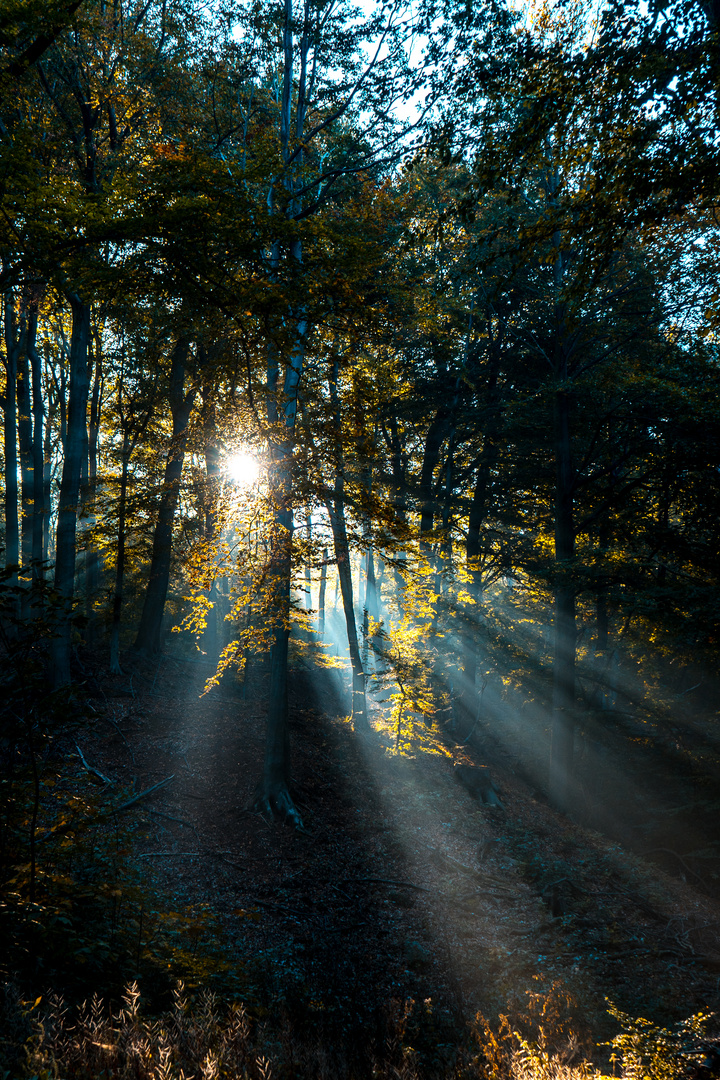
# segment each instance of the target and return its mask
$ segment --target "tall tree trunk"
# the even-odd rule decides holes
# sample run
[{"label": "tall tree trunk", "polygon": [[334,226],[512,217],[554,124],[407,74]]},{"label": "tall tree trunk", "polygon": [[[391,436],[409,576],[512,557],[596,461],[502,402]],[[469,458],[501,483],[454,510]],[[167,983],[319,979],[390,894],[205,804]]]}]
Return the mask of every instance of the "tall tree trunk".
[{"label": "tall tree trunk", "polygon": [[120,634],[125,565],[127,496],[130,449],[129,434],[125,427],[123,438],[120,492],[118,518],[118,528],[115,581],[110,646],[110,674],[117,675],[123,674],[120,664]]},{"label": "tall tree trunk", "polygon": [[370,619],[377,623],[379,622],[379,610],[378,591],[375,570],[375,564],[374,549],[371,544],[367,549],[366,558],[366,585],[365,608]]},{"label": "tall tree trunk", "polygon": [[[21,481],[21,541],[22,577],[28,584],[32,576],[32,543],[34,486],[33,479],[33,422],[31,399],[30,374],[28,358],[28,347],[37,327],[37,312],[30,312],[26,346],[21,352],[18,359],[17,382],[18,434]],[[29,587],[28,596],[24,597],[23,608],[24,618],[29,614]]]},{"label": "tall tree trunk", "polygon": [[[218,441],[216,415],[214,400],[214,388],[210,385],[205,385],[203,392],[203,409],[204,449],[206,472],[205,490],[204,495],[205,537],[209,552],[213,550],[217,519],[217,505],[220,470],[220,449]],[[202,646],[205,653],[213,663],[217,662],[220,651],[220,619],[219,600],[220,596],[219,581],[215,578],[214,573],[208,596],[210,604],[206,617],[206,626],[202,636]],[[203,363],[206,362],[203,349]]]},{"label": "tall tree trunk", "polygon": [[312,610],[312,583],[311,560],[312,528],[312,514],[306,514],[306,537],[308,545],[308,552],[305,564],[305,605],[306,610]]},{"label": "tall tree trunk", "polygon": [[[270,428],[271,486],[274,514],[269,579],[271,602],[271,629],[272,641],[270,681],[263,774],[253,801],[254,808],[267,816],[280,816],[299,828],[303,828],[301,816],[294,803],[290,790],[290,750],[287,681],[288,646],[290,630],[290,592],[292,580],[292,559],[295,432],[299,385],[302,375],[309,325],[303,311],[288,313],[293,330],[293,339],[288,349],[282,393],[279,392],[280,359],[276,342],[269,341],[267,355],[267,412]],[[283,116],[281,131],[285,151],[287,146],[292,77],[292,2],[286,0],[284,35],[286,66],[283,89]],[[297,240],[290,244],[289,258],[292,271],[299,271],[302,264],[302,244]],[[273,273],[277,272],[281,246],[277,241],[273,246],[271,258]]]},{"label": "tall tree trunk", "polygon": [[318,633],[321,639],[323,637],[325,628],[325,604],[327,577],[328,549],[323,548],[321,565],[318,604]]},{"label": "tall tree trunk", "polygon": [[275,500],[281,494],[286,504],[284,508],[275,509],[273,543],[270,566],[272,626],[270,685],[262,781],[254,802],[255,808],[270,816],[278,815],[302,828],[302,821],[290,794],[290,751],[288,713],[288,660],[291,564],[293,521],[291,502],[292,492],[291,455],[281,455],[276,462],[274,490]]},{"label": "tall tree trunk", "polygon": [[172,415],[173,431],[167,457],[162,490],[154,535],[150,571],[139,628],[133,648],[135,652],[147,656],[159,653],[161,646],[161,629],[170,576],[173,525],[179,494],[189,420],[196,394],[195,387],[184,393],[185,369],[189,351],[189,340],[181,337],[174,348],[171,367],[169,401]]},{"label": "tall tree trunk", "polygon": [[477,715],[477,703],[476,685],[478,653],[477,629],[482,593],[482,549],[481,534],[490,506],[491,477],[497,460],[499,417],[497,382],[499,372],[501,351],[501,338],[495,337],[492,341],[485,403],[486,423],[482,448],[469,516],[466,546],[466,564],[469,577],[468,590],[473,602],[469,605],[463,640],[463,661],[461,687],[461,706],[467,721],[474,723]]},{"label": "tall tree trunk", "polygon": [[86,511],[88,517],[85,568],[86,613],[89,623],[93,623],[95,612],[94,603],[100,588],[100,568],[99,555],[94,539],[93,532],[96,521],[97,503],[97,466],[98,444],[100,421],[102,366],[100,335],[96,330],[95,337],[93,382],[90,403],[90,413],[88,429],[88,469]]},{"label": "tall tree trunk", "polygon": [[441,449],[447,427],[448,411],[446,407],[437,410],[435,416],[428,429],[425,440],[419,487],[419,496],[421,513],[420,522],[420,548],[428,561],[432,563],[432,544],[427,535],[433,533],[435,502],[433,488],[433,477],[439,461]]},{"label": "tall tree trunk", "polygon": [[[18,567],[20,562],[17,465],[18,466],[17,436],[17,413],[15,389],[17,380],[18,360],[20,346],[17,336],[14,307],[12,294],[8,292],[4,297],[4,321],[6,388],[4,399],[4,448],[5,484],[5,567]],[[17,575],[13,573],[6,583],[11,587],[17,584]]]},{"label": "tall tree trunk", "polygon": [[90,318],[90,307],[75,294],[70,294],[68,298],[72,309],[72,327],[69,362],[70,366],[69,395],[63,466],[58,505],[58,516],[56,534],[55,589],[67,609],[60,615],[60,623],[50,649],[50,684],[56,689],[71,681],[71,622],[74,593],[77,521],[81,470],[86,432],[86,410],[89,384],[87,358]]},{"label": "tall tree trunk", "polygon": [[[406,483],[406,457],[401,440],[396,417],[393,413],[390,418],[390,434],[386,436],[390,451],[391,472],[392,476],[390,491],[391,500],[394,506],[399,527],[402,532],[406,530],[407,520]],[[396,554],[396,562],[393,566],[393,574],[396,586],[396,594],[398,607],[401,617],[404,613],[405,599],[405,580],[396,563],[405,563],[405,553],[401,551]]]},{"label": "tall tree trunk", "polygon": [[[566,342],[566,305],[563,293],[565,257],[562,247],[562,234],[558,229],[553,236],[555,255],[553,270],[554,310],[555,327],[553,349],[553,364],[555,379],[553,423],[555,466],[555,604],[551,741],[549,771],[549,795],[551,803],[564,813],[570,810],[572,798],[575,714],[576,616],[576,594],[573,576],[575,553],[575,533],[574,510],[575,482],[570,424],[571,403],[569,357]],[[556,172],[547,174],[548,201],[554,206],[559,183]]]},{"label": "tall tree trunk", "polygon": [[44,489],[44,433],[43,429],[44,415],[42,376],[42,363],[34,339],[28,344],[32,381],[33,440],[32,445],[33,498],[31,557],[33,572],[33,583],[35,590],[39,591],[44,575],[43,529],[46,512]]},{"label": "tall tree trunk", "polygon": [[556,482],[555,523],[555,552],[556,574],[551,746],[549,786],[550,800],[556,808],[566,811],[570,808],[573,767],[576,641],[575,608],[575,586],[572,576],[575,548],[574,517],[574,488],[570,426],[570,397],[564,386],[556,393],[554,414]]},{"label": "tall tree trunk", "polygon": [[342,479],[338,476],[336,480],[334,500],[327,505],[332,527],[335,555],[346,626],[352,673],[352,719],[356,731],[364,732],[369,730],[366,707],[365,679],[358,639],[353,599],[353,590],[350,555],[344,516],[344,503]]},{"label": "tall tree trunk", "polygon": [[378,592],[375,571],[374,548],[369,544],[366,555],[366,580],[365,603],[363,614],[363,669],[368,675],[371,668],[376,671],[375,660],[376,653],[370,651],[370,636],[371,624],[375,629],[373,640],[379,647],[381,638],[377,629],[379,625],[379,611]]},{"label": "tall tree trunk", "polygon": [[44,512],[42,527],[42,556],[44,567],[48,566],[50,555],[51,531],[52,447],[53,429],[57,406],[57,402],[52,400],[48,391],[48,413],[43,442],[43,466],[42,475]]},{"label": "tall tree trunk", "polygon": [[[274,507],[270,586],[274,606],[271,627],[273,641],[264,769],[254,802],[255,808],[269,815],[279,814],[301,828],[302,820],[289,791],[290,748],[288,723],[287,672],[292,554],[295,430],[300,380],[302,376],[309,326],[304,307],[290,304],[283,320],[286,328],[291,328],[291,339],[288,345],[282,394],[279,390],[280,367],[277,343],[271,339],[267,353],[267,404],[271,465],[271,491]],[[302,142],[307,104],[306,95],[307,64],[311,38],[307,9],[299,43],[299,72],[295,83],[294,13],[292,0],[284,0],[283,29],[283,76],[280,107],[279,140],[282,159],[286,169],[282,181],[288,198],[283,213],[292,216],[296,208],[294,197],[296,186],[295,169],[303,166]],[[303,259],[301,239],[296,235],[287,244],[287,263],[290,278],[301,275]],[[270,251],[270,275],[276,281],[280,268],[281,242],[276,238]],[[272,186],[268,198],[269,214],[275,213],[275,192]],[[300,144],[296,149],[290,145],[293,138]]]},{"label": "tall tree trunk", "polygon": [[366,706],[365,679],[358,639],[354,605],[350,554],[345,521],[344,476],[340,406],[338,390],[338,360],[334,361],[330,383],[330,397],[334,409],[336,466],[333,500],[328,500],[326,504],[331,523],[337,568],[345,618],[352,673],[352,719],[356,731],[365,732],[369,730]]},{"label": "tall tree trunk", "polygon": [[302,829],[302,819],[294,803],[290,790],[290,750],[288,712],[288,648],[290,629],[290,601],[293,527],[294,441],[298,388],[301,376],[308,328],[306,321],[301,315],[296,324],[296,339],[285,367],[281,412],[278,390],[280,366],[276,346],[271,342],[268,351],[268,415],[274,430],[270,447],[271,461],[271,486],[274,509],[273,530],[269,574],[272,646],[269,695],[263,775],[253,803],[255,809],[268,816],[280,816]]}]

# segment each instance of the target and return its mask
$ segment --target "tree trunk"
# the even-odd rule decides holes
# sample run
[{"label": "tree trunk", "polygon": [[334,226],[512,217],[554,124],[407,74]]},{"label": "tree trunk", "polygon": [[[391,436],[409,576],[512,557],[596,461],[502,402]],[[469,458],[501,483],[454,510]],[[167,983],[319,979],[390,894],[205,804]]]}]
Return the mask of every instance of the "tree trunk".
[{"label": "tree trunk", "polygon": [[[390,488],[391,500],[394,506],[400,530],[404,533],[407,523],[406,482],[406,457],[403,448],[397,423],[397,417],[393,414],[390,418],[390,435],[386,437],[390,451],[390,457],[392,478]],[[393,574],[396,586],[396,592],[399,615],[404,616],[405,596],[405,579],[396,564],[405,562],[405,554],[401,551],[396,554],[396,562],[393,566]]]},{"label": "tree trunk", "polygon": [[371,667],[376,670],[375,660],[376,652],[370,650],[370,631],[371,623],[375,630],[373,640],[379,648],[381,641],[381,637],[377,630],[380,622],[378,592],[375,571],[374,548],[369,545],[366,556],[366,587],[365,604],[363,614],[363,644],[364,648],[363,661],[363,668],[367,674]]},{"label": "tree trunk", "polygon": [[330,381],[330,396],[334,411],[336,458],[334,498],[326,502],[332,529],[336,562],[345,618],[352,672],[352,717],[355,730],[361,732],[369,731],[366,707],[365,678],[358,640],[354,606],[350,554],[345,522],[344,475],[340,405],[338,390],[338,377],[339,367],[337,357],[333,365]]},{"label": "tree trunk", "polygon": [[57,406],[57,401],[52,401],[48,392],[48,414],[45,429],[43,444],[43,469],[42,474],[44,511],[42,533],[42,555],[44,567],[48,566],[50,555],[51,533],[51,498],[52,476],[52,447],[53,429]]},{"label": "tree trunk", "polygon": [[420,479],[419,494],[421,512],[420,523],[420,549],[431,564],[432,562],[432,542],[426,538],[433,532],[435,503],[433,488],[433,477],[439,461],[441,449],[447,426],[448,412],[447,408],[440,408],[436,413],[426,435]]},{"label": "tree trunk", "polygon": [[57,689],[71,681],[71,621],[74,592],[77,520],[82,460],[86,431],[86,410],[89,384],[87,362],[90,315],[90,308],[75,293],[68,296],[72,311],[69,392],[63,466],[58,505],[58,516],[56,532],[55,590],[65,605],[65,611],[60,613],[60,622],[50,648],[50,677],[52,688]]},{"label": "tree trunk", "polygon": [[31,363],[32,383],[33,432],[32,454],[33,482],[33,506],[31,555],[33,571],[33,582],[35,589],[39,590],[44,577],[44,559],[43,538],[46,514],[50,508],[46,507],[44,477],[44,436],[43,427],[44,415],[41,359],[34,341],[28,348]]},{"label": "tree trunk", "polygon": [[[275,510],[273,544],[269,576],[271,591],[270,601],[273,620],[269,695],[264,762],[262,780],[254,800],[254,808],[270,817],[279,816],[302,828],[302,820],[294,804],[290,791],[290,750],[288,716],[288,658],[293,517],[291,505]],[[275,472],[274,496],[283,495],[286,503],[291,501],[292,489],[292,454],[279,456]]]},{"label": "tree trunk", "polygon": [[328,549],[324,548],[322,554],[318,603],[318,633],[321,639],[324,635],[325,623],[325,603],[327,576]]},{"label": "tree trunk", "polygon": [[[204,501],[205,525],[205,537],[209,552],[213,550],[217,518],[217,505],[220,470],[220,450],[218,442],[215,405],[213,400],[214,390],[211,385],[206,385],[203,392],[204,430],[204,447],[206,474]],[[206,626],[202,636],[202,647],[209,660],[216,664],[220,653],[219,582],[215,577],[214,572],[208,595],[210,605],[206,617]],[[213,556],[214,563],[218,556]]]},{"label": "tree trunk", "polygon": [[570,427],[570,399],[566,388],[561,388],[556,395],[554,412],[556,475],[555,533],[555,556],[556,568],[552,716],[549,790],[551,801],[556,808],[566,812],[570,806],[573,768],[576,634],[575,617],[575,587],[572,575],[575,547],[574,522],[574,492]]},{"label": "tree trunk", "polygon": [[334,501],[326,503],[331,522],[336,560],[347,633],[352,672],[352,717],[355,730],[359,732],[367,732],[369,728],[366,707],[365,678],[358,639],[354,606],[350,556],[344,517],[343,483],[339,474],[336,478]]},{"label": "tree trunk", "polygon": [[185,368],[189,351],[189,339],[181,338],[177,343],[173,352],[170,380],[169,398],[173,425],[173,434],[167,457],[162,491],[154,535],[150,572],[140,624],[133,651],[146,656],[157,654],[161,647],[161,628],[169,582],[174,518],[178,501],[189,419],[196,393],[194,388],[184,393]]},{"label": "tree trunk", "polygon": [[[288,713],[288,647],[290,631],[290,603],[293,521],[292,507],[294,472],[293,442],[298,386],[302,369],[307,325],[300,319],[296,346],[287,365],[284,386],[284,419],[285,437],[277,436],[270,448],[272,458],[271,473],[272,497],[275,508],[269,574],[272,647],[265,753],[262,779],[253,801],[254,809],[270,817],[280,816],[300,829],[304,825],[290,793],[290,751]],[[271,423],[282,423],[275,412],[279,366],[276,350],[271,346],[269,350],[268,368],[269,410]]]},{"label": "tree trunk", "polygon": [[497,447],[499,420],[497,381],[499,372],[501,351],[501,340],[496,336],[492,342],[485,407],[487,420],[468,522],[468,531],[466,545],[466,563],[469,576],[468,589],[474,603],[469,606],[463,639],[463,662],[460,699],[462,711],[467,722],[474,724],[477,713],[476,681],[478,654],[477,628],[479,617],[483,578],[481,563],[482,553],[481,532],[489,511],[491,478],[497,459]]},{"label": "tree trunk", "polygon": [[[269,581],[273,639],[263,775],[253,801],[253,808],[267,816],[280,816],[302,830],[302,818],[294,804],[290,790],[290,751],[287,682],[288,645],[290,629],[290,592],[292,581],[293,490],[294,486],[294,445],[299,385],[302,373],[309,326],[303,312],[294,313],[291,308],[289,316],[294,328],[294,339],[289,349],[282,392],[279,393],[280,362],[276,343],[271,340],[268,345],[267,362],[267,413],[270,427],[271,487],[274,515]],[[289,111],[292,74],[292,0],[286,0],[284,36],[286,57],[283,98]],[[292,269],[297,271],[303,262],[300,241],[292,241],[289,254]],[[273,271],[277,270],[281,246],[276,241],[272,250]],[[283,139],[287,120],[284,104]]]},{"label": "tree trunk", "polygon": [[110,646],[110,675],[123,675],[120,663],[120,633],[125,564],[127,495],[130,448],[127,428],[123,434],[121,477],[118,519],[118,528],[115,585],[113,601],[113,609]]},{"label": "tree trunk", "polygon": [[[19,348],[16,331],[12,293],[7,293],[4,298],[4,326],[5,348],[6,390],[4,401],[4,455],[5,477],[5,568],[19,567],[20,557],[18,501],[17,454],[17,413],[15,393]],[[7,580],[7,585],[13,588],[17,583],[17,577],[14,572]]]},{"label": "tree trunk", "polygon": [[21,544],[22,578],[28,585],[27,597],[23,597],[23,618],[29,615],[29,582],[32,576],[32,568],[33,498],[34,494],[33,471],[33,433],[30,376],[28,357],[28,347],[33,330],[37,328],[37,312],[30,314],[26,346],[21,352],[18,359],[17,382],[18,434],[21,481]]},{"label": "tree trunk", "polygon": [[305,605],[306,610],[312,610],[312,583],[311,560],[312,528],[312,517],[310,513],[306,517],[306,535],[308,546],[308,552],[305,564]]},{"label": "tree trunk", "polygon": [[96,521],[97,497],[97,460],[100,417],[100,400],[102,361],[99,335],[96,331],[95,340],[94,372],[90,406],[90,414],[88,430],[88,472],[86,509],[88,517],[85,569],[86,612],[89,623],[93,622],[95,612],[94,603],[99,591],[100,583],[100,568],[98,551],[94,541],[93,532]]}]

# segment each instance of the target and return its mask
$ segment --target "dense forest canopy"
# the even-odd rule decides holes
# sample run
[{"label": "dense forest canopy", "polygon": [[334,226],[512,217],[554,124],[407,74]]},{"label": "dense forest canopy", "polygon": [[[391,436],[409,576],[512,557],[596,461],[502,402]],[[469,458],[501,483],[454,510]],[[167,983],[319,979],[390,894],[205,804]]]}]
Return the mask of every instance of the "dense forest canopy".
[{"label": "dense forest canopy", "polygon": [[[583,654],[599,679],[616,644],[608,625],[634,619],[650,637],[701,648],[713,640],[717,459],[714,414],[716,40],[711,13],[694,7],[591,10],[579,3],[521,9],[451,8],[355,10],[343,5],[203,7],[187,3],[7,5],[3,13],[2,257],[5,339],[5,557],[7,582],[24,626],[44,609],[47,586],[65,605],[50,646],[53,687],[72,680],[71,617],[84,604],[88,626],[110,630],[111,667],[118,671],[120,642],[134,632],[136,651],[156,652],[168,595],[196,590],[195,628],[212,621],[212,649],[236,662],[242,637],[272,646],[275,668],[264,801],[291,815],[283,738],[291,589],[330,561],[340,575],[360,719],[364,714],[358,613],[385,635],[410,635],[418,653],[432,654],[436,686],[412,689],[429,713],[451,683],[472,717],[484,593],[503,579],[546,606],[540,622],[554,625],[552,791],[562,806],[571,774],[578,628],[588,626]],[[256,540],[239,530],[228,495],[227,452],[241,445],[267,463],[266,481],[256,490]],[[353,595],[349,563],[361,557],[365,576]],[[124,594],[137,606],[143,609],[123,618]],[[377,594],[377,574],[388,567],[387,586]],[[240,631],[242,608],[255,614]]]},{"label": "dense forest canopy", "polygon": [[[82,697],[88,647],[115,676],[171,650],[212,660],[208,692],[264,666],[268,679],[265,758],[253,806],[303,829],[292,787],[288,716],[288,666],[350,664],[354,731],[369,733],[369,697],[383,692],[399,745],[424,724],[469,741],[489,703],[533,716],[524,732],[539,786],[563,813],[578,806],[577,742],[599,737],[626,702],[666,702],[692,690],[701,708],[717,708],[720,475],[717,179],[720,29],[715,3],[559,0],[512,4],[446,0],[354,6],[341,0],[200,3],[195,0],[3,0],[0,4],[0,253],[3,452],[2,578],[3,768],[35,777],[27,889],[34,900],[42,756]],[[8,866],[23,828],[5,807]]]}]

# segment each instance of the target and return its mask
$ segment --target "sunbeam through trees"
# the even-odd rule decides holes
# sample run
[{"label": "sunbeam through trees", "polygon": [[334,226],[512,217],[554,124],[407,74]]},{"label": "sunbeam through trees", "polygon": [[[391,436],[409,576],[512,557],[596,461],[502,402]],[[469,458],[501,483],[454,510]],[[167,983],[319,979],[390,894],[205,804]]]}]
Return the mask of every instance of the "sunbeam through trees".
[{"label": "sunbeam through trees", "polygon": [[688,0],[526,0],[377,0],[0,0],[0,252],[3,505],[0,524],[0,1061],[3,1076],[543,1078],[708,1078],[720,1072],[720,835],[720,681],[720,518],[718,132],[720,23],[715,5]]}]

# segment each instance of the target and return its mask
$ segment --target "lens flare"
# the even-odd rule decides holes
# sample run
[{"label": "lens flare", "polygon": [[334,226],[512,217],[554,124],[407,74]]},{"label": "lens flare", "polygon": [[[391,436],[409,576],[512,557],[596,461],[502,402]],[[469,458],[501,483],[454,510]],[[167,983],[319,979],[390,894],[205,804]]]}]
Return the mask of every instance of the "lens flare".
[{"label": "lens flare", "polygon": [[241,486],[250,487],[258,480],[260,468],[259,462],[253,455],[246,452],[239,452],[228,457],[226,464],[226,471],[230,480]]}]

